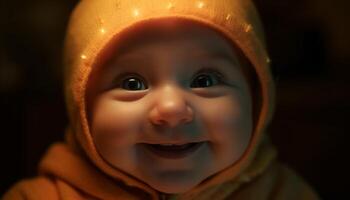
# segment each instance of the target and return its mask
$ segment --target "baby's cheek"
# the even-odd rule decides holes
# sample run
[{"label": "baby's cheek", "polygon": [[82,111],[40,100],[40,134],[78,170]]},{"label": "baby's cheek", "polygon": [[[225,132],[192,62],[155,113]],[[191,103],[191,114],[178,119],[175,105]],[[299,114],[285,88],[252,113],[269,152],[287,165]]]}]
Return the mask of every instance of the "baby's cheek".
[{"label": "baby's cheek", "polygon": [[244,109],[237,99],[230,97],[221,97],[206,101],[205,112],[204,116],[207,116],[203,118],[207,120],[208,128],[212,130],[212,133],[216,132],[211,136],[221,141],[226,140],[229,135],[235,135],[243,124],[241,123],[244,119]]},{"label": "baby's cheek", "polygon": [[206,129],[209,134],[209,138],[212,143],[213,152],[216,154],[217,158],[225,163],[231,163],[237,159],[243,153],[247,146],[249,142],[251,135],[251,119],[249,116],[249,108],[242,104],[240,100],[231,96],[224,96],[226,97],[215,98],[211,100],[207,104],[204,115]]},{"label": "baby's cheek", "polygon": [[138,126],[140,119],[139,114],[139,110],[128,103],[117,101],[113,99],[103,98],[96,103],[95,108],[93,113],[92,128],[92,135],[95,141],[96,142],[111,147],[117,147],[131,145],[136,141]]}]

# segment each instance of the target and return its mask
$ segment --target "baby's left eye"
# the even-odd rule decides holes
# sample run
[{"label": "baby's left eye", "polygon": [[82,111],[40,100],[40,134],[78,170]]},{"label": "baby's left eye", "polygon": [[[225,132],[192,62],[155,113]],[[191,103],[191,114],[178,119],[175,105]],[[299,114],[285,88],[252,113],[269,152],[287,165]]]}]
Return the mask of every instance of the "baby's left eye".
[{"label": "baby's left eye", "polygon": [[194,78],[191,84],[191,87],[194,88],[198,88],[211,87],[215,85],[217,85],[221,83],[221,80],[219,76],[215,74],[211,74],[207,73],[209,74],[200,74]]}]

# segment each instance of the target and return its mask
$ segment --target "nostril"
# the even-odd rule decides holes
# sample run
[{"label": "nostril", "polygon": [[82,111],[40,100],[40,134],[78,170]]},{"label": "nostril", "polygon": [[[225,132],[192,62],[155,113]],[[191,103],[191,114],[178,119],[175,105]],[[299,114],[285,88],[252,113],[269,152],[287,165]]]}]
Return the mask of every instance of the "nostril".
[{"label": "nostril", "polygon": [[157,119],[153,121],[155,123],[153,124],[160,125],[164,125],[168,123],[164,120],[160,119]]},{"label": "nostril", "polygon": [[184,110],[181,112],[166,113],[162,113],[157,111],[153,111],[150,116],[150,119],[153,124],[161,126],[166,126],[173,127],[177,126],[181,124],[185,124],[190,123],[193,119],[193,112],[191,109],[187,108],[186,111]]}]

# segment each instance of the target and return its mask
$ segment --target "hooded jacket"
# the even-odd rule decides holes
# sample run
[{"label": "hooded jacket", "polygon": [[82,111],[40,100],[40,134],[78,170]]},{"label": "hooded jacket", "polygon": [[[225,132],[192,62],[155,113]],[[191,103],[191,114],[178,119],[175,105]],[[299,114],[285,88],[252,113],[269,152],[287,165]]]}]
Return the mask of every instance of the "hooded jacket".
[{"label": "hooded jacket", "polygon": [[[27,199],[31,200],[52,199],[72,200],[89,199],[123,200],[130,199],[177,199],[182,200],[227,199],[248,200],[287,199],[303,199],[308,200],[319,199],[309,186],[295,172],[276,161],[276,150],[270,143],[264,131],[272,116],[274,103],[274,87],[269,67],[270,61],[267,53],[260,21],[254,6],[249,0],[207,0],[199,1],[177,0],[82,0],[72,13],[66,36],[64,57],[65,71],[65,93],[70,125],[67,129],[65,142],[53,144],[39,164],[39,176],[32,179],[21,181],[5,194],[4,200]],[[112,45],[135,27],[157,20],[164,20],[168,18],[174,18],[196,22],[202,24],[222,33],[241,51],[254,69],[257,78],[259,95],[257,113],[257,118],[254,125],[254,131],[248,147],[238,162],[207,179],[186,193],[175,195],[164,195],[143,182],[132,177],[108,164],[98,153],[90,132],[86,107],[86,98],[87,84],[93,68],[99,65]]]}]

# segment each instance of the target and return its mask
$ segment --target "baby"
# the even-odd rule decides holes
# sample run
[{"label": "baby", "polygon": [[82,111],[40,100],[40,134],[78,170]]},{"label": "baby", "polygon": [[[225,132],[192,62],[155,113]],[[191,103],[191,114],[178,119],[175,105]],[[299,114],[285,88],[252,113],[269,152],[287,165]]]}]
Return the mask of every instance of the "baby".
[{"label": "baby", "polygon": [[66,142],[53,144],[39,165],[39,176],[19,183],[4,196],[4,200],[21,199],[62,199],[66,200],[95,199],[182,199],[216,199],[254,200],[263,199],[319,199],[310,187],[291,170],[276,161],[276,152],[264,132],[273,112],[273,84],[269,68],[269,60],[264,44],[264,39],[257,14],[251,2],[247,0],[213,0],[199,1],[177,0],[162,1],[158,0],[82,0],[72,14],[66,38],[65,59],[65,92],[70,124],[66,134]]}]

